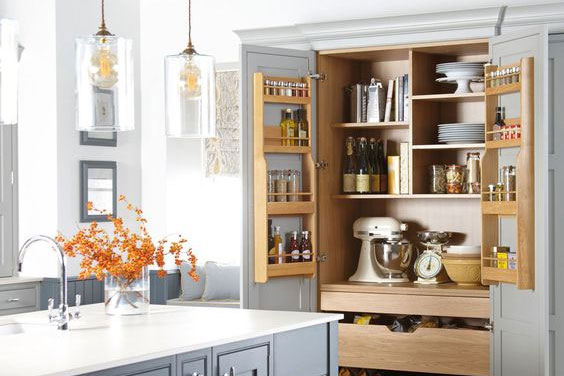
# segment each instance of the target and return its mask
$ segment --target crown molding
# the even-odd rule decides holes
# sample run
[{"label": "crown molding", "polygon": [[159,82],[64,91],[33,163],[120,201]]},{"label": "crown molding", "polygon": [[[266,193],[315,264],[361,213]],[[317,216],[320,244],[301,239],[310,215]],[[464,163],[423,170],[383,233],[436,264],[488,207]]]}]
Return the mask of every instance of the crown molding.
[{"label": "crown molding", "polygon": [[[415,43],[443,40],[482,38],[496,35],[496,28],[501,7],[411,15],[304,24],[278,27],[240,30],[234,31],[243,44],[279,47],[288,47],[317,50],[394,44]],[[507,7],[502,26],[516,28],[538,24],[551,24],[550,31],[559,30],[564,19],[564,3],[511,7]]]},{"label": "crown molding", "polygon": [[512,7],[508,7],[505,16],[502,26],[504,28],[510,29],[543,24],[548,25],[548,29],[550,33],[564,32],[564,2],[559,3],[536,5]]}]

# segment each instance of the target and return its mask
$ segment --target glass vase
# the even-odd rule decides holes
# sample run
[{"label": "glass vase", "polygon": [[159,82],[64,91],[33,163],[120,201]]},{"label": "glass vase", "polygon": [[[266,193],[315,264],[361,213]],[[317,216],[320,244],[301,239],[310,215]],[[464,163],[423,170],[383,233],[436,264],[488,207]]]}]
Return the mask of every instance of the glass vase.
[{"label": "glass vase", "polygon": [[149,272],[148,267],[144,267],[139,277],[133,280],[128,280],[124,278],[112,276],[107,276],[105,282],[105,310],[108,315],[133,315],[144,314],[149,311],[150,298],[149,279]]}]

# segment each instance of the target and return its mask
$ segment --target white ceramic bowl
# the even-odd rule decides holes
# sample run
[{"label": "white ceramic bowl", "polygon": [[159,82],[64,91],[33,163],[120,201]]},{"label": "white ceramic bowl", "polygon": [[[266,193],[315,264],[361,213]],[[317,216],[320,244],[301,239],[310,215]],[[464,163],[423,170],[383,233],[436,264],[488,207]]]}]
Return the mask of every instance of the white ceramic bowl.
[{"label": "white ceramic bowl", "polygon": [[481,247],[479,246],[450,246],[446,248],[446,252],[450,254],[455,254],[474,255],[480,255],[481,251]]}]

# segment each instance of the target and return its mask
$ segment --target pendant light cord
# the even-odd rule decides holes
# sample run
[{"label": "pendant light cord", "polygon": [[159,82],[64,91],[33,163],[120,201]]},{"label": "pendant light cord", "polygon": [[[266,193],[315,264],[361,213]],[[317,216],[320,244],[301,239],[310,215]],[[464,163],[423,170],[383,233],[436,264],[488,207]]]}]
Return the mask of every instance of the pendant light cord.
[{"label": "pendant light cord", "polygon": [[96,35],[101,36],[111,36],[112,34],[107,30],[105,22],[105,0],[101,0],[101,23],[97,32]]},{"label": "pendant light cord", "polygon": [[188,0],[188,44],[186,48],[183,52],[185,54],[192,55],[196,54],[196,52],[192,43],[191,32],[191,0]]}]

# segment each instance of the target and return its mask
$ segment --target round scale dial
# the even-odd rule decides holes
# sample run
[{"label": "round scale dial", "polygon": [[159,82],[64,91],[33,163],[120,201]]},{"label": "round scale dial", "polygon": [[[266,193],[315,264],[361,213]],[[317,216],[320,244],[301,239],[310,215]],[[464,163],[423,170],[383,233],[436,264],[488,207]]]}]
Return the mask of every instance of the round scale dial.
[{"label": "round scale dial", "polygon": [[415,271],[418,277],[426,279],[430,279],[436,277],[440,272],[442,268],[442,260],[440,256],[434,252],[428,252],[426,251],[420,255],[416,261],[415,266]]}]

